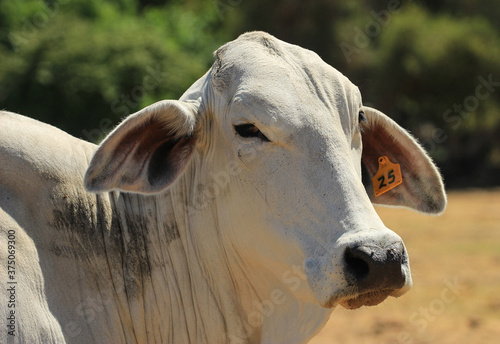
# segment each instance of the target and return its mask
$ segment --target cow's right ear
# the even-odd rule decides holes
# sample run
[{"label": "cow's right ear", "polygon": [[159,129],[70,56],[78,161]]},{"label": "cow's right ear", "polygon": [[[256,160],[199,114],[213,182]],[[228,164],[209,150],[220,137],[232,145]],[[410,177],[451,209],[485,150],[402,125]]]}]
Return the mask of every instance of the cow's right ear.
[{"label": "cow's right ear", "polygon": [[128,117],[112,132],[105,139],[100,145],[94,155],[87,170],[84,180],[85,189],[92,192],[101,192],[115,190],[138,193],[156,193],[162,191],[175,181],[184,169],[193,153],[196,139],[195,132],[198,108],[193,104],[174,100],[166,100],[155,103]]}]

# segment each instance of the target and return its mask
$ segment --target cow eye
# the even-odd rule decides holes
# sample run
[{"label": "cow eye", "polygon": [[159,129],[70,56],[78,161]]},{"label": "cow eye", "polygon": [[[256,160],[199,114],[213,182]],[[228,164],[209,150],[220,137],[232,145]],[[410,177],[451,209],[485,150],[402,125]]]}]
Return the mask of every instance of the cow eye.
[{"label": "cow eye", "polygon": [[266,142],[270,142],[270,141],[255,125],[251,124],[239,124],[241,125],[236,125],[234,126],[236,133],[240,136],[244,138],[258,138],[263,141]]},{"label": "cow eye", "polygon": [[367,120],[367,119],[363,110],[360,110],[358,114],[358,121],[360,125],[362,122],[366,122]]}]

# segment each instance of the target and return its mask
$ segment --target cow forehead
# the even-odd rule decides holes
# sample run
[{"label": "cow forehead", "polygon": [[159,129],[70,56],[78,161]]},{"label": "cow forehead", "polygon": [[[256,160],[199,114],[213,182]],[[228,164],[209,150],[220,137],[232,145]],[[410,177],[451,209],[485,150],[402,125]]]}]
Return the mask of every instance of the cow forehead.
[{"label": "cow forehead", "polygon": [[241,36],[236,40],[225,45],[216,52],[216,59],[212,81],[217,93],[226,98],[229,104],[234,105],[233,109],[240,109],[245,107],[250,111],[255,108],[254,113],[266,114],[271,121],[285,113],[289,121],[303,121],[309,119],[317,120],[322,115],[326,118],[335,114],[345,117],[350,113],[356,113],[361,105],[361,98],[358,88],[343,75],[325,62],[315,53],[297,46],[283,42],[265,33],[253,32]]}]

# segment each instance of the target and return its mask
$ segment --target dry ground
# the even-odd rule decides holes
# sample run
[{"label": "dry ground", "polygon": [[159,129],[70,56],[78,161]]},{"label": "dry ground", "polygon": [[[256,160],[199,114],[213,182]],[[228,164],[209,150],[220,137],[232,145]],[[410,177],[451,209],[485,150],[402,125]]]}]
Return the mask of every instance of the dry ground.
[{"label": "dry ground", "polygon": [[500,190],[490,191],[450,192],[447,211],[440,217],[429,217],[404,210],[378,207],[377,210],[387,226],[396,232],[403,238],[409,253],[414,285],[411,291],[398,299],[392,298],[375,307],[365,307],[351,312],[339,307],[333,313],[327,325],[309,344],[341,343],[346,344],[419,344],[428,343],[451,344],[477,344],[500,343]]}]

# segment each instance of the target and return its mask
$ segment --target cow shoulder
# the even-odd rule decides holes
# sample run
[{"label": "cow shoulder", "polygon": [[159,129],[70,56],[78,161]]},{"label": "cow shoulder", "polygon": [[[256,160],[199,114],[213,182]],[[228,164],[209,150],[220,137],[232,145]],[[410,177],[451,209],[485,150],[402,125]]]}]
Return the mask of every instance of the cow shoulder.
[{"label": "cow shoulder", "polygon": [[28,180],[31,187],[36,187],[35,183],[61,182],[65,181],[72,182],[82,176],[88,166],[88,162],[95,149],[95,145],[76,138],[52,126],[24,116],[8,112],[0,112],[0,158],[3,163],[1,169],[2,176],[12,181],[22,181],[20,185],[27,186]]},{"label": "cow shoulder", "polygon": [[[54,127],[23,116],[7,112],[0,112],[0,189],[0,208],[19,223],[19,224],[37,244],[37,248],[47,245],[46,249],[54,250],[54,240],[61,237],[61,232],[78,232],[87,233],[98,224],[100,219],[96,219],[97,208],[101,206],[101,213],[109,213],[109,199],[86,192],[83,187],[83,176],[96,146],[76,138]],[[56,253],[62,250],[55,248]],[[107,221],[111,221],[109,214]],[[42,233],[43,237],[37,238]]]}]

